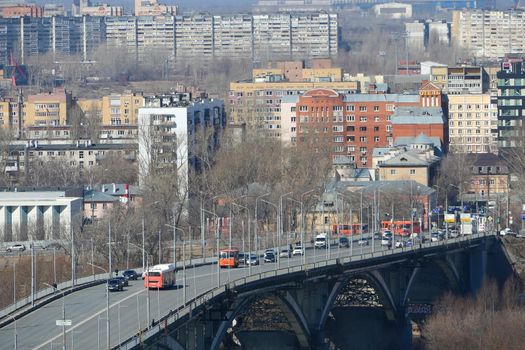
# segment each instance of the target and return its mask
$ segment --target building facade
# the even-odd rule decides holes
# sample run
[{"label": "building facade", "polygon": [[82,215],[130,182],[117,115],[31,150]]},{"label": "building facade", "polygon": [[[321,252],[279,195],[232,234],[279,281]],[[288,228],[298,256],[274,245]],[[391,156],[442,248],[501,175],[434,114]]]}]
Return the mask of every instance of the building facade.
[{"label": "building facade", "polygon": [[145,106],[139,109],[138,120],[139,167],[139,178],[141,182],[146,181],[148,175],[165,172],[175,173],[178,178],[179,185],[178,189],[183,193],[187,193],[189,168],[197,166],[202,161],[195,156],[194,151],[197,144],[203,141],[199,137],[201,131],[208,129],[211,133],[208,139],[209,145],[212,149],[218,146],[220,133],[226,124],[226,117],[224,111],[224,103],[220,100],[192,100],[191,96],[187,97],[180,95],[169,95],[167,96],[148,96],[145,101]]},{"label": "building facade", "polygon": [[525,13],[522,9],[514,10],[504,10],[504,11],[484,9],[465,9],[452,12],[452,42],[468,50],[469,54],[477,58],[481,58],[496,59],[505,57],[505,55],[510,53],[525,54],[525,28],[523,24],[525,20]]},{"label": "building facade", "polygon": [[498,150],[503,151],[509,148],[516,147],[523,147],[525,138],[524,119],[523,105],[525,107],[525,67],[523,58],[507,58],[501,62],[501,70],[497,73],[498,85],[497,105],[498,133]]},{"label": "building facade", "polygon": [[0,237],[3,242],[60,239],[70,237],[71,232],[79,232],[82,221],[82,197],[70,197],[66,192],[60,191],[51,191],[49,192],[0,192]]},{"label": "building facade", "polygon": [[495,102],[489,94],[461,94],[461,95],[448,95],[448,126],[450,143],[449,147],[451,151],[463,153],[497,153],[497,125],[498,121],[497,116],[498,110]]},{"label": "building facade", "polygon": [[330,148],[330,153],[334,161],[342,157],[347,158],[358,167],[371,167],[373,148],[393,144],[393,138],[391,117],[396,109],[402,106],[419,105],[420,101],[418,95],[366,94],[340,94],[334,90],[324,89],[314,89],[300,95],[295,107],[296,114],[290,123],[291,137],[295,137],[298,145],[302,143],[311,142],[322,144]]}]

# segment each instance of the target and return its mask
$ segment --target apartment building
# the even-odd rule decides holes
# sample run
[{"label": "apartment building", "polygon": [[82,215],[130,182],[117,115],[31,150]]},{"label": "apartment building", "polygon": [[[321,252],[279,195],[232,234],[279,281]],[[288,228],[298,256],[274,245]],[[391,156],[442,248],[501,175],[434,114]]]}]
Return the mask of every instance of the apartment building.
[{"label": "apartment building", "polygon": [[481,94],[487,91],[489,87],[489,76],[483,67],[462,67],[432,66],[430,69],[430,82],[438,85],[442,87],[444,93],[449,95],[456,94]]},{"label": "apartment building", "polygon": [[175,16],[175,55],[185,57],[183,56],[209,57],[213,56],[214,48],[213,40],[214,36],[213,16],[205,15],[199,15],[195,16]]},{"label": "apartment building", "polygon": [[144,95],[130,92],[125,94],[115,94],[104,96],[102,98],[102,104],[101,108],[102,114],[102,125],[109,125],[113,126],[126,125],[137,125],[138,121],[138,112],[139,108],[144,106]]},{"label": "apartment building", "polygon": [[411,4],[406,4],[395,2],[379,4],[373,6],[372,9],[376,17],[380,17],[394,19],[398,19],[411,18],[413,11]]},{"label": "apartment building", "polygon": [[159,4],[157,0],[135,0],[135,4],[134,11],[135,16],[148,16],[167,15],[171,15],[173,16],[177,14],[177,6]]},{"label": "apartment building", "polygon": [[214,50],[214,55],[221,57],[248,57],[252,56],[252,41],[253,25],[252,16],[246,15],[233,15],[231,16],[213,16]]},{"label": "apartment building", "polygon": [[465,9],[452,12],[452,42],[468,50],[469,54],[477,58],[497,59],[502,58],[509,53],[516,53],[521,54],[525,53],[525,13],[522,9],[514,10],[505,10],[501,11],[497,10],[481,9]]},{"label": "apartment building", "polygon": [[293,143],[293,136],[298,146],[305,142],[312,142],[324,144],[331,149],[331,155],[334,160],[344,157],[349,159],[358,167],[370,167],[372,159],[372,152],[375,147],[382,147],[393,144],[392,124],[391,119],[395,109],[404,106],[420,106],[420,99],[418,95],[374,94],[342,94],[330,89],[312,89],[299,96],[297,103],[291,109],[295,108],[295,117],[291,110],[284,113],[292,116],[289,124],[291,141]]},{"label": "apartment building", "polygon": [[417,21],[413,22],[406,22],[405,27],[406,43],[411,50],[419,51],[423,51],[425,48],[425,39],[427,36],[427,29],[425,23]]},{"label": "apartment building", "polygon": [[160,59],[167,58],[173,58],[175,47],[175,39],[174,16],[142,16],[136,17],[137,21],[136,44],[138,59],[140,61],[148,60],[153,61],[155,60],[155,56],[160,56]]},{"label": "apartment building", "polygon": [[497,108],[498,112],[498,150],[504,152],[513,147],[523,147],[525,137],[523,105],[525,107],[525,68],[524,59],[520,57],[507,57],[501,63],[501,70],[497,73],[498,83]]},{"label": "apartment building", "polygon": [[110,16],[123,16],[124,11],[122,6],[117,6],[106,4],[102,4],[94,6],[90,6],[80,7],[80,15],[105,17]]},{"label": "apartment building", "polygon": [[17,18],[26,16],[31,17],[43,17],[43,7],[36,5],[28,4],[26,5],[22,5],[10,6],[0,7],[0,17],[9,18]]},{"label": "apartment building", "polygon": [[139,164],[139,179],[142,183],[149,174],[168,171],[177,174],[181,190],[184,194],[188,188],[188,181],[189,167],[198,167],[201,161],[194,152],[197,145],[202,146],[199,131],[209,127],[212,131],[207,146],[214,150],[218,145],[219,136],[226,124],[226,118],[223,101],[211,99],[193,100],[190,95],[179,94],[163,96],[146,96],[145,101],[145,106],[139,109],[138,120],[138,133],[139,155],[141,160]]},{"label": "apartment building", "polygon": [[19,63],[23,63],[26,57],[39,54],[52,53],[71,55],[81,54],[84,60],[91,58],[93,50],[105,42],[106,31],[104,22],[104,18],[88,16],[78,17],[69,17],[55,16],[39,18],[33,17],[11,18],[0,18],[0,64],[9,62],[11,53],[16,52]]},{"label": "apartment building", "polygon": [[[280,68],[264,69],[257,69],[253,71],[253,78],[248,81],[230,82],[229,102],[227,108],[230,122],[236,124],[246,123],[247,126],[261,129],[270,137],[282,138],[281,128],[282,122],[282,103],[284,97],[298,96],[312,89],[319,88],[332,89],[338,93],[349,94],[357,93],[359,89],[359,82],[338,80],[341,76],[340,70],[325,67],[319,68],[303,68],[304,64],[297,65],[292,62],[281,63]],[[291,69],[295,65],[298,69]]]},{"label": "apartment building", "polygon": [[136,162],[137,158],[137,146],[136,142],[127,144],[125,143],[94,143],[90,140],[80,141],[65,143],[43,143],[36,140],[30,140],[23,144],[18,143],[10,145],[10,152],[9,167],[5,172],[14,177],[18,177],[27,172],[36,162],[41,163],[55,160],[65,162],[72,167],[77,167],[80,173],[86,169],[100,164],[104,159],[113,156],[132,162]]},{"label": "apartment building", "polygon": [[64,89],[55,89],[53,92],[37,94],[28,96],[24,105],[23,114],[23,126],[53,126],[66,125],[68,121],[68,112],[72,104],[72,95]]},{"label": "apartment building", "polygon": [[255,4],[253,6],[253,10],[257,12],[313,12],[330,10],[334,1],[332,0],[260,0]]},{"label": "apartment building", "polygon": [[450,45],[450,24],[444,21],[436,21],[427,23],[428,27],[428,42],[431,44],[435,43],[439,43],[443,45]]},{"label": "apartment building", "polygon": [[493,99],[489,94],[461,94],[461,95],[448,95],[448,122],[449,138],[450,142],[449,147],[450,151],[465,153],[497,153],[497,126],[498,120],[497,116],[498,112],[497,105]]}]

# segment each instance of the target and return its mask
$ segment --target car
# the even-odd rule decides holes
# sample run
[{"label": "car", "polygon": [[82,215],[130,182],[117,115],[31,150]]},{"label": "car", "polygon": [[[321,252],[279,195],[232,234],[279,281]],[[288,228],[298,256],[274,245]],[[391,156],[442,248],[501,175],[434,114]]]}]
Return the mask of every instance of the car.
[{"label": "car", "polygon": [[259,258],[256,254],[252,254],[248,257],[247,255],[245,260],[247,265],[259,265]]},{"label": "car", "polygon": [[7,252],[18,251],[25,251],[26,248],[25,245],[21,244],[14,244],[9,246],[8,246],[6,250]]},{"label": "car", "polygon": [[290,258],[291,256],[291,251],[287,249],[282,249],[279,254],[279,258]]},{"label": "car", "polygon": [[141,278],[144,280],[145,279],[147,275],[147,271],[143,271],[141,275]]},{"label": "car", "polygon": [[293,249],[292,254],[293,256],[300,255],[304,255],[304,250],[302,246],[300,245],[296,245]]},{"label": "car", "polygon": [[272,253],[268,253],[270,252],[266,253],[265,252],[264,258],[264,262],[267,263],[275,263],[277,260],[276,256]]},{"label": "car", "polygon": [[369,245],[369,243],[368,239],[364,238],[360,238],[362,239],[359,239],[357,243],[358,243],[358,246],[365,246]]},{"label": "car", "polygon": [[395,248],[402,248],[404,245],[403,241],[399,240],[398,240],[396,241],[395,242]]},{"label": "car", "polygon": [[459,232],[456,230],[450,230],[448,234],[450,238],[455,238],[459,236]]},{"label": "car", "polygon": [[264,254],[270,253],[275,255],[277,254],[276,250],[272,249],[266,249]]},{"label": "car", "polygon": [[247,255],[249,254],[245,253],[242,252],[238,254],[238,260],[239,264],[244,264],[246,263]]},{"label": "car", "polygon": [[118,279],[114,278],[107,280],[107,289],[110,291],[122,291],[123,289],[123,284]]},{"label": "car", "polygon": [[390,248],[392,245],[392,239],[391,239],[384,237],[381,240],[381,246],[385,246]]},{"label": "car", "polygon": [[122,276],[118,276],[113,278],[116,279],[121,283],[123,287],[129,285],[128,281],[129,280]]},{"label": "car", "polygon": [[340,237],[339,240],[339,247],[343,248],[349,248],[350,246],[350,242],[348,238],[346,237]]},{"label": "car", "polygon": [[404,241],[403,242],[403,247],[412,247],[413,245],[413,244],[412,240],[406,240]]},{"label": "car", "polygon": [[505,236],[505,235],[509,235],[516,236],[516,232],[515,232],[509,228],[506,228],[500,231],[500,235]]},{"label": "car", "polygon": [[128,280],[137,280],[138,278],[138,274],[133,270],[125,270],[122,274],[122,276]]},{"label": "car", "polygon": [[431,236],[431,242],[438,242],[440,239],[440,235],[437,233],[432,233]]}]

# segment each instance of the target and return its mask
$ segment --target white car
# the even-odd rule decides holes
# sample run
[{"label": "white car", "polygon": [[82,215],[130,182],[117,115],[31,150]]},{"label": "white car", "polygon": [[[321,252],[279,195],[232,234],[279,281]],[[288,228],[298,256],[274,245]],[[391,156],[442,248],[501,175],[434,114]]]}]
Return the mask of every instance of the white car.
[{"label": "white car", "polygon": [[360,239],[359,239],[357,243],[358,243],[358,246],[365,246],[369,244],[368,240],[364,238]]},{"label": "white car", "polygon": [[293,257],[294,256],[299,255],[304,255],[304,248],[303,250],[302,246],[295,246],[292,252]]},{"label": "white car", "polygon": [[395,244],[395,248],[400,248],[404,247],[404,245],[403,241],[399,240],[400,241],[396,241]]},{"label": "white car", "polygon": [[15,251],[23,251],[27,248],[22,244],[15,244],[7,247],[6,251],[8,252]]},{"label": "white car", "polygon": [[279,257],[282,258],[287,258],[291,257],[291,252],[287,249],[282,249],[279,254]]},{"label": "white car", "polygon": [[392,239],[387,237],[383,237],[381,240],[381,244],[382,246],[386,246],[390,247],[392,243],[391,244]]}]

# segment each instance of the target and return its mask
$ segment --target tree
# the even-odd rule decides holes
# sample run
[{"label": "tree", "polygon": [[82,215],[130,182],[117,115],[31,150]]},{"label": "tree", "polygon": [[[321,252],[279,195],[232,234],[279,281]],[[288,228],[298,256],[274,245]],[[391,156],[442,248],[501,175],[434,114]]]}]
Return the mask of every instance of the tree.
[{"label": "tree", "polygon": [[472,176],[472,168],[475,164],[476,158],[475,154],[457,153],[450,153],[442,159],[441,163],[436,176],[435,183],[438,188],[438,199],[441,203],[445,202],[446,197],[454,199],[463,196],[468,190],[470,188]]}]

